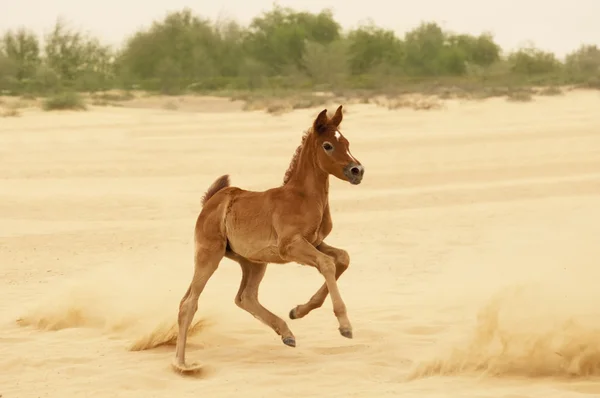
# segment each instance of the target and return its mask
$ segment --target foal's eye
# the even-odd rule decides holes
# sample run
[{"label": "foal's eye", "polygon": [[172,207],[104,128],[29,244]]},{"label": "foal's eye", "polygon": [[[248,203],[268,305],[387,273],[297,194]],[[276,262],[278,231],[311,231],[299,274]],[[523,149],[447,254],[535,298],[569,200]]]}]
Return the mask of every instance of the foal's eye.
[{"label": "foal's eye", "polygon": [[327,152],[331,152],[334,148],[332,144],[328,142],[324,142],[323,145],[323,149]]}]

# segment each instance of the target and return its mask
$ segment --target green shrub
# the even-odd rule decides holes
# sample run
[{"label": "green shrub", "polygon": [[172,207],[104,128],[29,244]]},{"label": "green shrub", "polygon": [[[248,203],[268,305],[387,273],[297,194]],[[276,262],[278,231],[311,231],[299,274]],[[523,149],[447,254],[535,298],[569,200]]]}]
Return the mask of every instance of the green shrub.
[{"label": "green shrub", "polygon": [[70,92],[70,91],[53,95],[49,97],[44,99],[43,104],[43,109],[47,111],[58,110],[83,110],[88,109],[81,95],[75,92]]}]

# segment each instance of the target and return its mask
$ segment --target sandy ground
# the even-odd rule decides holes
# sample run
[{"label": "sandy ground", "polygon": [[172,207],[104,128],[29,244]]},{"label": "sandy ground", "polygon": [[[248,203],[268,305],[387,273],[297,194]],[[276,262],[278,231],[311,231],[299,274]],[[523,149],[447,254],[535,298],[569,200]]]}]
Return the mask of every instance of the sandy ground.
[{"label": "sandy ground", "polygon": [[[236,264],[225,259],[201,296],[197,319],[206,322],[188,345],[188,360],[203,362],[205,371],[197,377],[184,377],[171,371],[173,344],[137,351],[171,339],[178,305],[192,274],[192,232],[203,192],[216,177],[230,172],[234,184],[257,191],[280,184],[291,157],[316,108],[275,117],[259,112],[184,112],[144,109],[100,108],[85,112],[26,112],[22,117],[0,119],[0,395],[4,398],[55,397],[399,397],[575,397],[600,395],[600,266],[600,93],[574,91],[565,96],[540,98],[526,105],[497,100],[448,104],[445,109],[432,111],[388,110],[370,105],[348,105],[343,127],[354,154],[367,167],[364,182],[359,187],[332,180],[331,195],[334,229],[327,242],[349,250],[353,264],[339,282],[355,330],[353,341],[339,336],[330,301],[303,319],[288,322],[297,339],[297,349],[288,348],[272,331],[233,304],[242,272]],[[324,281],[315,269],[292,264],[270,266],[261,288],[261,302],[285,319],[290,308],[307,300]]]}]

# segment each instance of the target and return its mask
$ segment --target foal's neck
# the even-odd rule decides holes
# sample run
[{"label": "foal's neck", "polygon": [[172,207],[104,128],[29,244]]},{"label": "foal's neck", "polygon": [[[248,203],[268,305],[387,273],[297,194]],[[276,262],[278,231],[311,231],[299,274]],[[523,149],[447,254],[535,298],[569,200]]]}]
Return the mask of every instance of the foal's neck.
[{"label": "foal's neck", "polygon": [[329,175],[318,166],[314,150],[314,146],[313,137],[308,136],[302,148],[293,172],[286,185],[299,191],[305,196],[314,200],[315,204],[320,204],[324,206],[328,203],[329,181]]}]

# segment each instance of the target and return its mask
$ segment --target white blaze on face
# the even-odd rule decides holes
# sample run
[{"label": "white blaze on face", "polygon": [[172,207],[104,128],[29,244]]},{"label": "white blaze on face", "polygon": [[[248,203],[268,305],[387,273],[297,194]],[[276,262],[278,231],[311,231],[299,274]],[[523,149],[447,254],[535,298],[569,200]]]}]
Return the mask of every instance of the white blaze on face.
[{"label": "white blaze on face", "polygon": [[[337,141],[339,142],[341,136],[342,136],[340,132],[337,130],[336,130],[334,135]],[[350,159],[356,163],[358,163],[358,162],[352,155],[348,148],[347,153],[347,154],[350,158]]]}]

